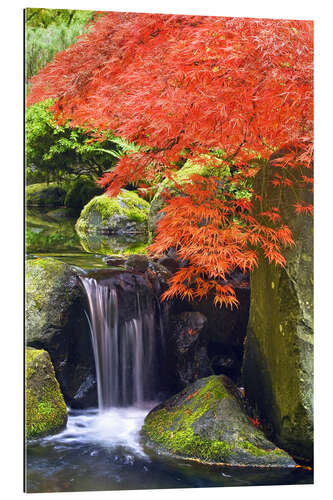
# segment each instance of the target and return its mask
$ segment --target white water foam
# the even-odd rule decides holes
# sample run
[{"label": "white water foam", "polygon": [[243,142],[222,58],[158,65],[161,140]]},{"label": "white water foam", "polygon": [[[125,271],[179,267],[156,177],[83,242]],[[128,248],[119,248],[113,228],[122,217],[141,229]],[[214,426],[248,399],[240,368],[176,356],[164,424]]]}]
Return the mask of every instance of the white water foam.
[{"label": "white water foam", "polygon": [[70,444],[90,444],[101,445],[105,448],[113,448],[122,446],[141,456],[146,456],[141,446],[139,432],[149,411],[157,403],[153,403],[148,407],[143,408],[133,407],[127,407],[113,408],[107,411],[101,413],[97,409],[83,410],[71,410],[70,412],[66,429],[60,433],[43,439],[43,442],[54,441],[55,446],[60,447],[64,446],[66,447]]}]

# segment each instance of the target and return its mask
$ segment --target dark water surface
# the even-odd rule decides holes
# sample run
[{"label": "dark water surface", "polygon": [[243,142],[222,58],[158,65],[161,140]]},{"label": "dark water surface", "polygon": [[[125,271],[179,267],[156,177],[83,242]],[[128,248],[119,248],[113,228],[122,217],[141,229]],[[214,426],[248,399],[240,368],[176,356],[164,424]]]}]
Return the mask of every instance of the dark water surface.
[{"label": "dark water surface", "polygon": [[54,436],[29,442],[27,449],[26,491],[31,492],[54,492],[77,491],[121,490],[168,488],[194,488],[207,487],[310,484],[314,481],[312,471],[300,469],[263,469],[208,466],[154,455],[141,446],[139,432],[149,408],[142,409],[132,407],[128,408],[116,408],[100,415],[97,410],[71,410],[66,430]]}]

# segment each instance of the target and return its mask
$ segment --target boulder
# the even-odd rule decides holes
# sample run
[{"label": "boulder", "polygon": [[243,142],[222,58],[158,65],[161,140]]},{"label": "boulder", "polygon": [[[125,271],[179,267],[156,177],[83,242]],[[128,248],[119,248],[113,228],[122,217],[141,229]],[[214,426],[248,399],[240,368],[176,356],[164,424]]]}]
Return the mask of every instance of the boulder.
[{"label": "boulder", "polygon": [[111,255],[113,256],[103,258],[103,259],[108,266],[117,267],[123,267],[125,264],[126,258],[121,255]]},{"label": "boulder", "polygon": [[127,191],[123,189],[118,196],[111,198],[104,194],[100,196],[95,197],[84,207],[76,224],[76,229],[79,234],[89,232],[97,233],[126,235],[141,234],[146,235],[148,230],[147,223],[147,219],[150,205],[133,191]]},{"label": "boulder", "polygon": [[32,184],[26,187],[26,204],[29,206],[56,206],[63,205],[66,193],[65,189],[61,186],[54,182],[48,184],[44,183]]},{"label": "boulder", "polygon": [[239,281],[231,277],[226,282],[234,287],[239,304],[238,308],[216,307],[214,304],[214,297],[210,294],[205,298],[200,301],[193,303],[192,307],[206,316],[208,320],[209,341],[214,344],[219,345],[226,350],[234,349],[236,351],[242,350],[246,331],[249,314],[250,294],[250,289],[247,275],[242,275]]},{"label": "boulder", "polygon": [[146,417],[141,433],[143,441],[148,449],[160,454],[166,454],[181,458],[212,464],[224,464],[241,466],[294,467],[295,463],[287,453],[277,447],[265,437],[262,431],[252,424],[243,407],[240,396],[236,388],[227,377],[220,375],[200,379],[152,410]]},{"label": "boulder", "polygon": [[[154,293],[159,296],[169,288],[169,281],[172,276],[172,274],[169,269],[155,261],[151,259],[148,260],[148,265],[147,269],[145,273],[146,278],[149,280],[153,287]],[[167,304],[167,308],[169,307]]]},{"label": "boulder", "polygon": [[26,367],[25,371],[26,385],[25,393],[26,409],[25,413],[26,435],[27,439],[35,438],[55,433],[60,431],[66,426],[67,420],[67,408],[55,376],[54,370],[49,355],[46,351],[28,348],[26,350]]},{"label": "boulder", "polygon": [[169,377],[174,379],[174,385],[177,391],[182,389],[199,378],[214,374],[213,373],[207,353],[207,349],[204,338],[206,323],[207,325],[207,318],[199,312],[185,312],[180,314],[173,316],[170,322],[168,340],[168,347],[169,351],[168,356],[170,368],[173,372]]},{"label": "boulder", "polygon": [[167,268],[173,275],[178,269],[179,269],[180,265],[176,258],[168,256],[169,255],[165,255],[159,259],[158,262],[160,264]]},{"label": "boulder", "polygon": [[[247,397],[259,413],[259,417],[279,445],[301,460],[312,462],[313,455],[313,217],[308,215],[295,215],[293,204],[297,201],[294,195],[311,203],[312,195],[296,185],[291,189],[286,188],[281,191],[272,185],[271,181],[274,174],[274,169],[269,162],[256,177],[255,183],[264,195],[262,211],[271,206],[279,206],[282,219],[292,230],[296,246],[287,249],[284,253],[287,262],[285,268],[271,264],[260,254],[258,267],[251,274],[251,295],[250,316],[248,325],[243,368],[243,379]],[[275,158],[283,155],[283,151],[275,154]],[[295,168],[292,175],[297,176]]]},{"label": "boulder", "polygon": [[147,270],[149,262],[148,257],[145,255],[136,255],[134,254],[129,257],[126,261],[125,265],[126,269],[130,270],[131,271],[143,273]]},{"label": "boulder", "polygon": [[26,339],[27,345],[39,349],[45,349],[50,355],[56,375],[67,403],[74,407],[94,406],[97,402],[96,384],[90,384],[90,389],[83,392],[81,387],[88,379],[91,383],[95,376],[95,368],[88,321],[84,312],[85,304],[85,297],[79,284],[76,272],[69,266],[54,258],[42,258],[27,260],[26,269]]},{"label": "boulder", "polygon": [[172,302],[171,314],[176,315],[183,312],[194,311],[199,312],[207,318],[207,324],[203,335],[207,349],[208,356],[215,374],[225,374],[229,376],[236,382],[240,380],[241,367],[243,356],[243,343],[246,335],[249,312],[250,295],[249,278],[247,275],[236,271],[228,276],[227,283],[232,285],[235,289],[239,304],[238,308],[229,309],[224,306],[220,307],[214,305],[214,295],[210,293],[205,297],[199,301],[192,301],[182,300],[175,298]]}]

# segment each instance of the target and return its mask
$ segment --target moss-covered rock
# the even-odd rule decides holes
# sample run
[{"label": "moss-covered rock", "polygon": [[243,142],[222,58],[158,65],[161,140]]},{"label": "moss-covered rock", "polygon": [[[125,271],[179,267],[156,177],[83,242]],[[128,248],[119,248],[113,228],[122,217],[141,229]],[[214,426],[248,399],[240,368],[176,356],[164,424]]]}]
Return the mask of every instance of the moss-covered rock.
[{"label": "moss-covered rock", "polygon": [[[216,176],[223,176],[230,175],[230,169],[224,165],[222,165],[222,161],[217,158],[206,155],[202,158],[206,159],[205,163],[196,163],[188,159],[180,170],[173,175],[180,186],[189,180],[192,174],[197,174],[203,177]],[[157,224],[163,216],[163,212],[161,211],[165,205],[165,201],[163,195],[166,189],[173,195],[177,195],[179,191],[176,187],[173,181],[168,178],[166,178],[159,186],[151,203],[148,219],[148,223],[149,229],[152,233],[156,233]],[[221,167],[215,166],[221,164]]]},{"label": "moss-covered rock", "polygon": [[64,188],[53,182],[48,184],[44,183],[32,184],[26,187],[26,204],[29,206],[56,206],[63,205],[64,203],[66,192]]},{"label": "moss-covered rock", "polygon": [[67,408],[55,376],[54,370],[49,355],[46,351],[28,348],[26,350],[26,368],[25,372],[26,382],[26,438],[29,439],[43,436],[55,433],[61,430],[66,426],[67,420]]},{"label": "moss-covered rock", "polygon": [[72,183],[66,194],[65,198],[64,203],[66,207],[71,208],[75,210],[80,210],[94,197],[103,193],[103,191],[97,184],[95,180],[90,178],[86,176],[81,176]]},{"label": "moss-covered rock", "polygon": [[64,328],[69,319],[69,311],[71,305],[79,295],[76,276],[71,267],[56,259],[52,258],[41,258],[27,261],[26,268],[26,337],[28,342],[42,341],[45,342],[53,336],[56,331]]},{"label": "moss-covered rock", "polygon": [[[279,206],[283,222],[288,224],[292,231],[296,246],[288,249],[284,253],[287,263],[285,268],[268,263],[261,254],[259,261],[259,265],[251,275],[251,297],[250,314],[245,347],[245,357],[243,367],[243,376],[246,393],[252,405],[256,407],[261,421],[270,427],[275,440],[290,453],[299,458],[311,462],[313,455],[313,218],[308,215],[296,216],[293,205],[297,200],[295,194],[311,203],[311,193],[306,193],[297,188],[280,190],[273,187],[271,182],[274,170],[269,163],[257,176],[255,183],[256,191],[263,195],[263,205],[261,210],[266,210],[271,206]],[[274,156],[282,156],[281,151]],[[298,175],[296,169],[292,175]]]},{"label": "moss-covered rock", "polygon": [[294,460],[286,453],[267,440],[263,432],[253,425],[244,411],[238,391],[229,379],[222,375],[200,379],[152,410],[146,418],[141,433],[145,444],[156,452],[170,454],[181,458],[197,460],[201,462],[247,466],[288,467],[296,466]]},{"label": "moss-covered rock", "polygon": [[27,345],[39,349],[45,349],[49,353],[59,382],[66,401],[72,406],[90,406],[97,402],[96,393],[96,385],[90,385],[89,391],[79,397],[77,395],[81,386],[85,383],[87,379],[95,376],[95,369],[88,322],[84,312],[85,305],[83,292],[79,285],[77,276],[70,266],[54,258],[42,258],[27,260],[26,269],[26,339]]},{"label": "moss-covered rock", "polygon": [[147,219],[150,205],[133,191],[122,190],[118,196],[111,198],[106,195],[96,196],[84,207],[76,224],[76,229],[79,234],[89,232],[101,232],[107,234],[118,234],[122,235],[135,234],[147,234]]}]

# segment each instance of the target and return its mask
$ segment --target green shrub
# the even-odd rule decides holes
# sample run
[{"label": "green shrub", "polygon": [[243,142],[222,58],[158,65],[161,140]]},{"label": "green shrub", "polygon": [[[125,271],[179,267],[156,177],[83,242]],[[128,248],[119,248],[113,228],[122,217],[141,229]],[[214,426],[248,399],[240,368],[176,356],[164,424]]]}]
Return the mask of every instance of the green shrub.
[{"label": "green shrub", "polygon": [[64,9],[26,9],[26,14],[25,19],[26,23],[25,38],[25,61],[26,79],[27,81],[49,62],[52,60],[57,53],[64,50],[74,43],[79,35],[86,31],[86,24],[92,17],[93,11],[75,11]]},{"label": "green shrub", "polygon": [[67,192],[65,199],[65,206],[76,210],[80,210],[95,196],[102,194],[103,190],[97,185],[94,179],[89,178],[85,176],[83,176],[76,179]]},{"label": "green shrub", "polygon": [[70,126],[70,122],[60,127],[56,122],[52,112],[49,108],[53,104],[50,99],[28,107],[26,111],[26,172],[28,181],[45,181],[62,179],[70,174],[78,175],[85,174],[100,176],[116,162],[122,151],[122,146],[115,142],[119,138],[113,138],[110,133],[104,141],[99,143],[91,142],[92,136],[86,133],[84,129]]}]

